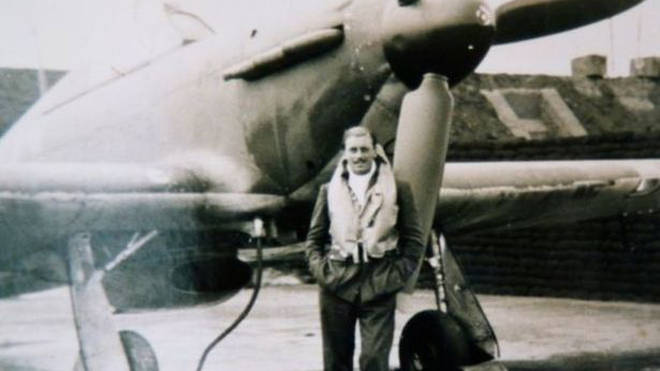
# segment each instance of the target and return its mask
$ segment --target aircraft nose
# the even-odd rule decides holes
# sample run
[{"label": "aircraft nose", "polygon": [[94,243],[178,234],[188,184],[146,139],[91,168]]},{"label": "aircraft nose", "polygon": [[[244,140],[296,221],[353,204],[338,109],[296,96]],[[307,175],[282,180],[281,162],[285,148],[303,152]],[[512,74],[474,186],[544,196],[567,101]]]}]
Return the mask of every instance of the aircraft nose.
[{"label": "aircraft nose", "polygon": [[417,87],[424,73],[432,72],[443,75],[449,79],[450,86],[457,83],[474,70],[490,48],[495,32],[494,15],[484,0],[389,0],[382,19],[382,32],[384,53],[395,75],[411,88]]}]

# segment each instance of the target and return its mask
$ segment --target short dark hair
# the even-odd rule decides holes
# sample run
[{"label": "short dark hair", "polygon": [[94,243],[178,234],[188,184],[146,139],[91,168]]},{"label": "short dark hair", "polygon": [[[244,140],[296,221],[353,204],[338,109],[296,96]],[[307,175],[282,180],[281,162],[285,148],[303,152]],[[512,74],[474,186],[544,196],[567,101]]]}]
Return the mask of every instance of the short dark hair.
[{"label": "short dark hair", "polygon": [[342,147],[344,149],[347,138],[354,136],[369,136],[372,142],[372,146],[375,148],[377,144],[377,140],[371,131],[367,128],[363,126],[352,126],[345,130],[343,134]]}]

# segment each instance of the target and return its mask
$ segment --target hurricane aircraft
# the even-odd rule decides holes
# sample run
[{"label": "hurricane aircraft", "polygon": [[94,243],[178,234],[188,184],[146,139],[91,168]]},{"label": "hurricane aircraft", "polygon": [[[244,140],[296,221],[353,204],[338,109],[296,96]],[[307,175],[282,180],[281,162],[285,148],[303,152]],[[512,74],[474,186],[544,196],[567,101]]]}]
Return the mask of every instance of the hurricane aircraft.
[{"label": "hurricane aircraft", "polygon": [[[0,270],[13,271],[24,261],[44,261],[31,272],[69,286],[80,349],[80,370],[145,370],[157,367],[133,348],[145,349],[145,340],[135,333],[117,333],[112,320],[113,311],[184,307],[219,302],[234,294],[252,279],[251,267],[237,258],[238,248],[253,242],[302,241],[319,185],[327,181],[339,157],[343,130],[351,125],[366,125],[394,158],[395,170],[414,186],[416,201],[432,246],[445,248],[430,230],[460,234],[485,229],[514,228],[656,210],[660,204],[660,160],[644,160],[444,163],[452,105],[450,88],[475,70],[491,46],[553,34],[612,16],[634,6],[643,0],[510,0],[492,9],[485,0],[371,0],[293,1],[252,0],[247,2],[218,2],[207,16],[187,9],[185,3],[157,2],[157,7],[184,35],[176,46],[162,49],[135,64],[95,63],[72,70],[22,116],[0,140]],[[442,362],[424,354],[439,338],[429,334],[409,347],[402,369],[432,369]],[[493,359],[497,346],[486,319],[476,319],[491,347],[481,348]],[[456,299],[455,285],[443,285],[451,308],[453,300],[477,300],[472,296]],[[424,90],[427,83],[435,86],[429,95],[408,99],[408,95]],[[463,278],[450,265],[442,273],[459,281]],[[122,55],[121,49],[108,49],[107,55]],[[450,254],[441,259],[452,264]]]}]

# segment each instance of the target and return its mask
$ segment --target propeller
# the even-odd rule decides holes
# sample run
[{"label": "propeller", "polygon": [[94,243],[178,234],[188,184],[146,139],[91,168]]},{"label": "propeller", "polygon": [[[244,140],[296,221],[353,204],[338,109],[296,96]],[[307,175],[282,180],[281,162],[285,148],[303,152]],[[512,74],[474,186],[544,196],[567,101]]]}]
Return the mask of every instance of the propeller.
[{"label": "propeller", "polygon": [[[498,8],[496,17],[484,0],[391,0],[385,10],[382,25],[383,50],[394,74],[413,91],[406,93],[391,78],[379,93],[397,102],[404,93],[396,133],[393,167],[398,180],[407,183],[412,194],[423,234],[423,241],[429,241],[448,149],[453,103],[450,86],[457,83],[473,71],[484,57],[493,43],[520,40],[558,32],[610,16],[628,8],[642,0],[516,0]],[[458,331],[462,329],[474,329],[482,323],[489,324],[483,317],[484,322],[462,324],[458,319],[466,310],[454,301],[447,306],[447,313],[432,310],[429,316],[415,322],[415,317],[405,327],[421,328],[424,338],[419,347],[415,341],[411,350],[404,345],[409,343],[404,335],[401,342],[404,355],[417,355],[424,369],[456,369],[460,366],[481,362],[485,359],[464,349],[444,347],[444,344],[479,343],[474,331]],[[421,265],[421,256],[415,273],[411,274],[397,300],[399,307],[406,308],[406,295],[414,289]],[[372,110],[362,124],[371,125],[388,114],[388,110]],[[418,369],[412,356],[401,360],[403,370]],[[498,346],[491,330],[485,339],[494,341],[489,345]],[[427,358],[418,356],[423,351],[436,356]],[[456,357],[460,353],[466,357]]]}]

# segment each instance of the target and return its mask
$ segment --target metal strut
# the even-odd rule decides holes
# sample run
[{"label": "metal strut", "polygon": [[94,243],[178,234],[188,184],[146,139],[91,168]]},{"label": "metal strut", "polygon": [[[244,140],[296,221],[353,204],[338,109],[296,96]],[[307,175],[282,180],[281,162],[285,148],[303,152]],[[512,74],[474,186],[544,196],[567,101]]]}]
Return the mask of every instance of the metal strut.
[{"label": "metal strut", "polygon": [[[153,231],[138,239],[139,233],[135,234],[124,250],[111,262],[101,269],[97,269],[95,265],[90,233],[77,233],[69,239],[67,248],[70,282],[70,294],[80,351],[80,356],[75,368],[89,371],[116,371],[158,370],[155,355],[147,342],[139,334],[129,331],[117,331],[112,316],[114,310],[107,297],[102,281],[105,274],[116,267],[143,247],[157,235],[158,231]],[[140,356],[136,357],[135,347],[141,348]]]},{"label": "metal strut", "polygon": [[102,284],[103,272],[95,269],[91,243],[91,235],[87,233],[77,233],[68,240],[69,272],[71,284],[70,293],[74,318],[79,342],[80,356],[83,368],[88,371],[130,371],[130,367],[121,342],[119,334],[115,327],[111,314],[113,309],[109,302]]},{"label": "metal strut", "polygon": [[434,231],[431,231],[431,238],[430,255],[427,259],[427,262],[433,270],[434,276],[434,290],[436,305],[439,311],[446,314],[448,313],[448,307],[445,289],[445,280],[444,269],[441,250],[445,246],[446,242],[442,234],[438,237]]},{"label": "metal strut", "polygon": [[497,338],[477,298],[463,274],[460,265],[449,248],[443,235],[439,234],[436,238],[434,233],[432,237],[431,256],[427,259],[434,272],[436,301],[439,311],[450,316],[459,322],[471,341],[477,348],[473,356],[480,362],[499,357],[500,353]]}]

